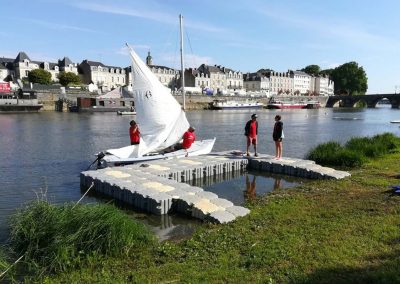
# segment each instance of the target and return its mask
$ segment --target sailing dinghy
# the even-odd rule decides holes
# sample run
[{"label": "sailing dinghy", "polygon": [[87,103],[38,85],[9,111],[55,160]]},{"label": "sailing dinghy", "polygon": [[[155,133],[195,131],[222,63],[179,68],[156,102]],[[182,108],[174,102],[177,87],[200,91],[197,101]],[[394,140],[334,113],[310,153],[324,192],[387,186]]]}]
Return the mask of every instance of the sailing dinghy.
[{"label": "sailing dinghy", "polygon": [[128,46],[132,63],[133,95],[135,103],[136,115],[136,121],[139,126],[141,134],[140,143],[137,145],[132,145],[117,149],[110,149],[98,154],[98,168],[114,166],[118,166],[159,159],[165,159],[180,158],[186,156],[195,156],[211,153],[216,138],[199,141],[195,141],[188,150],[179,150],[171,152],[166,152],[166,150],[180,141],[183,135],[190,126],[184,111],[172,95],[170,89],[162,85],[158,79],[130,46]]}]

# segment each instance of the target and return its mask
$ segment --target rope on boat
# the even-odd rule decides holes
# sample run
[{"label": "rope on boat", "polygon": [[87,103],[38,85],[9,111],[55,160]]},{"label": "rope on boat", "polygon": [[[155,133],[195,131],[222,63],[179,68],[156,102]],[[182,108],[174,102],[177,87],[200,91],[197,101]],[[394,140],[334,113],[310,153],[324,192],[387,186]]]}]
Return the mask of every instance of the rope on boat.
[{"label": "rope on boat", "polygon": [[0,279],[8,272],[8,271],[22,259],[25,255],[24,253],[22,256],[21,256],[12,264],[2,273],[1,272]]},{"label": "rope on boat", "polygon": [[[3,272],[0,275],[0,279],[15,265],[26,255],[24,254],[21,256],[12,264]],[[94,186],[94,182],[92,182],[92,183],[88,189],[84,194],[76,203],[72,208],[73,210],[87,194],[92,188]]]},{"label": "rope on boat", "polygon": [[86,195],[91,189],[94,185],[94,182],[92,182],[92,183],[88,189],[84,194],[76,203],[72,208],[73,209],[75,208]]}]

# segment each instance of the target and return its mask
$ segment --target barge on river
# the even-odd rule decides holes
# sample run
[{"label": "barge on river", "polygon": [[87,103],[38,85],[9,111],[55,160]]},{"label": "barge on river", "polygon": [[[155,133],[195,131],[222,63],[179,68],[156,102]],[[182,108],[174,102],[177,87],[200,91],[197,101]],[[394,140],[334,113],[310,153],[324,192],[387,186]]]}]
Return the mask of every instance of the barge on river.
[{"label": "barge on river", "polygon": [[226,100],[214,100],[212,104],[212,108],[221,110],[224,109],[254,109],[263,108],[264,104],[263,104],[259,102],[254,102],[246,100],[246,101]]},{"label": "barge on river", "polygon": [[311,100],[307,101],[301,101],[297,102],[293,101],[286,101],[272,100],[267,104],[267,108],[272,109],[316,109],[321,107],[321,105],[319,101],[315,101]]},{"label": "barge on river", "polygon": [[0,113],[18,113],[33,112],[37,112],[44,106],[38,102],[37,96],[34,91],[30,90],[23,90],[21,89],[16,92],[4,93],[0,93]]}]

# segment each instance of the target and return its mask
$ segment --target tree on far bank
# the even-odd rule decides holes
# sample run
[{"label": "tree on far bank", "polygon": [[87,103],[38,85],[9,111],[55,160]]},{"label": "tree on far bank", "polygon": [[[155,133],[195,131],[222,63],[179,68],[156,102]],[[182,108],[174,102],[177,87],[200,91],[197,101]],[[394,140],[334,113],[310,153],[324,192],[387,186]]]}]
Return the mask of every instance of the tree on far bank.
[{"label": "tree on far bank", "polygon": [[51,81],[51,73],[43,69],[34,69],[28,73],[28,78],[29,82],[34,83],[49,85]]},{"label": "tree on far bank", "polygon": [[331,77],[331,75],[334,69],[324,69],[326,70],[321,70],[320,73],[321,75],[325,75]]},{"label": "tree on far bank", "polygon": [[363,67],[359,67],[358,63],[354,62],[349,62],[339,66],[332,71],[331,76],[334,82],[335,93],[343,94],[346,93],[349,95],[364,95],[367,90],[368,86],[367,81],[367,77]]},{"label": "tree on far bank", "polygon": [[77,85],[81,84],[81,81],[80,76],[72,72],[60,72],[58,76],[58,77],[60,84],[64,86],[68,86],[70,84]]},{"label": "tree on far bank", "polygon": [[304,68],[300,70],[310,75],[319,75],[320,71],[321,71],[319,66],[317,65],[309,65]]}]

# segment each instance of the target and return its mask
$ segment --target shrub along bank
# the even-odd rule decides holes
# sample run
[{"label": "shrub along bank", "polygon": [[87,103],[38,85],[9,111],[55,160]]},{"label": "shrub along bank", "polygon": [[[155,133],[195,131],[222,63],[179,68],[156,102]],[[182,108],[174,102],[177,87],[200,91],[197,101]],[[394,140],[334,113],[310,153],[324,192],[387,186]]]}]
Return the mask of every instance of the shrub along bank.
[{"label": "shrub along bank", "polygon": [[318,164],[328,166],[351,168],[359,167],[369,160],[381,157],[391,152],[396,151],[400,144],[400,138],[390,133],[383,133],[385,134],[376,135],[372,137],[353,137],[343,146],[336,142],[329,142],[321,144],[311,150],[307,156],[308,159],[313,160]]},{"label": "shrub along bank", "polygon": [[11,246],[16,255],[25,255],[24,260],[28,270],[35,272],[59,272],[86,264],[94,258],[134,256],[137,250],[146,247],[151,247],[156,240],[143,225],[137,222],[113,206],[100,204],[92,205],[79,205],[75,207],[71,204],[56,206],[44,201],[35,201],[19,211],[11,219]]}]

